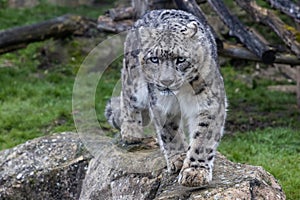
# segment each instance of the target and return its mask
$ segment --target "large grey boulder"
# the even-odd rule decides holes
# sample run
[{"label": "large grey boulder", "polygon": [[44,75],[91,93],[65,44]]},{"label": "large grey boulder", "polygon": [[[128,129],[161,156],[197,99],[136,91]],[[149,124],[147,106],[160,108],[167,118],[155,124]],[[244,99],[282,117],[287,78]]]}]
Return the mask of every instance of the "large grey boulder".
[{"label": "large grey boulder", "polygon": [[91,156],[86,150],[76,133],[62,133],[56,135],[44,137],[32,140],[17,146],[14,148],[6,150],[0,152],[0,199],[24,200],[33,199],[57,200],[64,199],[78,199],[81,191],[82,182],[85,176]]},{"label": "large grey boulder", "polygon": [[[209,186],[200,188],[189,188],[178,185],[176,175],[170,175],[166,173],[164,159],[153,139],[148,139],[141,145],[125,147],[108,137],[95,137],[87,148],[76,133],[63,133],[32,140],[11,149],[0,152],[0,199],[63,199],[102,200],[158,199],[239,199],[285,199],[284,193],[275,178],[261,167],[239,164],[229,161],[219,153],[216,158],[213,182]],[[93,157],[87,149],[93,149]]]}]

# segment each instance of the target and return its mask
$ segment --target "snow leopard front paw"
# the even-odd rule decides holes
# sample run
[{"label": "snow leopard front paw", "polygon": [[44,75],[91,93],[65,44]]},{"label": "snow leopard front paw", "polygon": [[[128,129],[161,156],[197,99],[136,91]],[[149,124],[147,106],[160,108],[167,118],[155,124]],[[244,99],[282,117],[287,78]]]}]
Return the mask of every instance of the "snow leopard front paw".
[{"label": "snow leopard front paw", "polygon": [[168,171],[173,174],[178,173],[181,169],[183,165],[183,162],[186,156],[186,153],[181,153],[177,154],[169,158],[169,164]]},{"label": "snow leopard front paw", "polygon": [[188,168],[183,168],[180,173],[179,176],[178,182],[182,185],[188,187],[197,187],[204,186],[208,185],[212,178],[212,176],[211,172],[207,169],[203,168],[191,167],[186,167]]},{"label": "snow leopard front paw", "polygon": [[143,143],[142,142],[142,138],[135,137],[128,135],[126,136],[122,136],[121,142],[126,145],[130,145]]},{"label": "snow leopard front paw", "polygon": [[121,137],[122,143],[126,144],[127,145],[136,144],[141,143],[142,139],[142,132],[141,127],[137,126],[134,126],[134,124],[129,124],[132,126],[126,125],[122,125],[121,132]]}]

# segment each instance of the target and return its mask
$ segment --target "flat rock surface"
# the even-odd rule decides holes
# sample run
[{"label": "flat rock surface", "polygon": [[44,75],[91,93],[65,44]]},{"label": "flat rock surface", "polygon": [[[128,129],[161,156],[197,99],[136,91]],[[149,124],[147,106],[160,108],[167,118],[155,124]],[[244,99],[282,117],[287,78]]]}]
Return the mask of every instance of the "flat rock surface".
[{"label": "flat rock surface", "polygon": [[[152,199],[265,199],[285,199],[284,193],[274,177],[260,167],[234,163],[229,161],[225,157],[218,153],[216,158],[212,184],[199,188],[191,188],[180,186],[177,182],[177,175],[170,175],[166,173],[165,161],[154,140],[146,140],[145,144],[127,147],[122,145],[107,137],[96,137],[87,149],[76,133],[62,133],[32,140],[11,149],[0,151],[0,199],[75,199],[90,200],[101,199],[109,200]],[[87,150],[93,148],[93,155]]]}]

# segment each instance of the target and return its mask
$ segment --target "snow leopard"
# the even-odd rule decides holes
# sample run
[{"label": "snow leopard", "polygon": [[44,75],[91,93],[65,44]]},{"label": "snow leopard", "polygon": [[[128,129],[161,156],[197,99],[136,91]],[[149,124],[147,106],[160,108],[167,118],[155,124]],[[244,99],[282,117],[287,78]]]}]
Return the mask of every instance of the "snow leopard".
[{"label": "snow leopard", "polygon": [[116,128],[120,129],[122,140],[129,144],[138,142],[143,134],[143,126],[150,121],[154,124],[158,142],[166,160],[168,172],[178,174],[178,181],[181,185],[189,187],[198,187],[208,185],[212,180],[213,163],[215,158],[217,146],[219,145],[223,132],[225,121],[227,103],[223,80],[218,63],[217,49],[214,37],[207,23],[199,20],[196,16],[181,10],[154,10],[147,13],[137,21],[128,33],[125,41],[123,65],[121,76],[122,87],[120,97],[113,97],[106,106],[105,115],[109,123]]}]

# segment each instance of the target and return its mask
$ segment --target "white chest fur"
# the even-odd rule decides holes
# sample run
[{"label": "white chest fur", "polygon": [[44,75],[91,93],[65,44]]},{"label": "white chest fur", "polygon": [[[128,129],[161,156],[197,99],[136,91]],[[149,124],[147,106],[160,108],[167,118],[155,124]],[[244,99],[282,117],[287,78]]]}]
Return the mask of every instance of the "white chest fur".
[{"label": "white chest fur", "polygon": [[162,110],[164,114],[177,114],[179,113],[179,111],[182,116],[187,117],[195,115],[201,110],[209,108],[205,100],[204,101],[205,97],[204,95],[195,95],[192,87],[188,84],[184,84],[178,91],[174,92],[174,95],[163,95],[158,92],[156,94],[158,99],[157,100],[157,106]]}]

